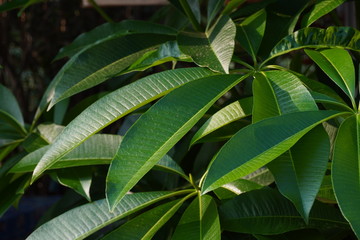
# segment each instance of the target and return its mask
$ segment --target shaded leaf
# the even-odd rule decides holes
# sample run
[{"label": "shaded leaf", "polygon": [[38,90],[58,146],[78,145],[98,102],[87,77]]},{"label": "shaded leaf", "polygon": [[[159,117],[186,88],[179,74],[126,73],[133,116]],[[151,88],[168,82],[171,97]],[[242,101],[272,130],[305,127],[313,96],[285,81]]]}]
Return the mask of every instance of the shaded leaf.
[{"label": "shaded leaf", "polygon": [[309,220],[309,225],[305,224],[302,218],[289,200],[285,199],[279,192],[267,188],[265,189],[251,191],[240,195],[226,202],[220,206],[219,211],[222,226],[225,230],[244,233],[269,235],[282,233],[298,229],[315,228],[326,230],[335,228],[346,229],[349,227],[347,222],[343,218],[340,212],[336,209],[324,204],[316,203],[313,210],[310,215]]},{"label": "shaded leaf", "polygon": [[203,78],[189,83],[175,90],[167,95],[150,108],[147,112],[143,114],[135,124],[128,130],[116,155],[110,166],[107,178],[107,198],[112,209],[124,195],[129,190],[174,146],[196,123],[215,102],[219,98],[244,78],[238,75],[218,75]]},{"label": "shaded leaf", "polygon": [[184,69],[178,69],[166,71],[148,76],[113,92],[105,96],[94,103],[75,118],[64,130],[59,136],[47,153],[45,154],[34,172],[34,178],[37,178],[43,172],[54,164],[62,157],[94,134],[125,115],[142,106],[166,94],[171,90],[193,80],[212,75],[212,72],[205,69],[195,68],[188,68]]},{"label": "shaded leaf", "polygon": [[185,211],[182,216],[175,230],[172,240],[185,239],[203,240],[214,239],[221,239],[221,232],[219,218],[215,201],[208,194],[203,196],[199,196],[195,199],[193,201]]},{"label": "shaded leaf", "polygon": [[262,9],[244,20],[241,24],[238,25],[237,30],[236,38],[240,44],[248,53],[255,60],[265,31],[266,21],[266,10]]},{"label": "shaded leaf", "polygon": [[207,67],[214,71],[224,73],[228,73],[230,63],[234,49],[235,43],[234,39],[236,34],[236,29],[235,25],[229,17],[223,15],[209,30],[204,33],[181,32],[178,36],[178,41],[180,49],[182,52],[192,57],[195,63],[202,67]]},{"label": "shaded leaf", "polygon": [[325,175],[321,186],[317,195],[317,199],[322,202],[328,203],[335,204],[337,203],[333,189],[333,183],[332,185],[331,175]]},{"label": "shaded leaf", "polygon": [[64,57],[70,57],[83,50],[90,47],[101,43],[108,40],[122,36],[137,33],[148,33],[157,34],[176,35],[177,32],[173,29],[169,27],[162,25],[156,24],[148,21],[130,20],[125,20],[118,23],[106,23],[99,26],[88,32],[84,33],[80,35],[70,44],[61,49],[55,58],[55,60],[60,59]]},{"label": "shaded leaf", "polygon": [[59,183],[67,187],[71,188],[84,197],[90,202],[91,201],[90,190],[91,185],[92,181],[92,172],[90,168],[84,167],[78,168],[80,167],[76,168],[69,168],[65,169],[63,168],[56,171],[57,177]]},{"label": "shaded leaf", "polygon": [[183,203],[183,199],[179,199],[166,203],[147,211],[144,213],[132,219],[121,226],[104,237],[103,240],[109,240],[113,239],[126,240],[149,239],[152,239],[153,235],[171,218]]}]

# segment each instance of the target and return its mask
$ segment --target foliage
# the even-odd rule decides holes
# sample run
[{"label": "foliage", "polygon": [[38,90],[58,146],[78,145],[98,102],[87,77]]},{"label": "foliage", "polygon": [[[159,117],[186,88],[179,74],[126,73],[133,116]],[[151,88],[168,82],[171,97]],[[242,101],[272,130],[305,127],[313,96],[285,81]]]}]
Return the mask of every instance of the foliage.
[{"label": "foliage", "polygon": [[[360,239],[360,214],[358,206],[360,201],[359,130],[358,52],[360,48],[360,33],[356,28],[328,25],[323,28],[311,27],[313,23],[341,5],[345,1],[293,1],[289,3],[284,0],[255,2],[234,0],[228,1],[200,1],[172,0],[165,10],[176,12],[176,24],[168,20],[165,24],[132,20],[115,23],[107,23],[79,36],[69,45],[60,50],[55,59],[70,58],[52,81],[45,93],[32,123],[25,123],[15,98],[5,86],[0,85],[0,159],[3,163],[0,170],[0,191],[5,198],[0,200],[0,215],[18,201],[24,191],[42,176],[47,175],[81,195],[90,202],[57,215],[34,231],[27,239],[82,239],[91,235],[97,239],[236,239],[240,236],[246,239]],[[69,110],[74,95],[114,78],[120,82],[111,92],[87,99],[91,104],[80,103]],[[0,6],[0,11],[17,7],[24,8],[37,1],[14,1]],[[118,122],[126,133],[123,137],[107,129]],[[44,122],[43,113],[55,108],[53,123]],[[128,128],[125,123],[138,115],[137,121]],[[69,123],[64,126],[52,124],[69,118]]]}]

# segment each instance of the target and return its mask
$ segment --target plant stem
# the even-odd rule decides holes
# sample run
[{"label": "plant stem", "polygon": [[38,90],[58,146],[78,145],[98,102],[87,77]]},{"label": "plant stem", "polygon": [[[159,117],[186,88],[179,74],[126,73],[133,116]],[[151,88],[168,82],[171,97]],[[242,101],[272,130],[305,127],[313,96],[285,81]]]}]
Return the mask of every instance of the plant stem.
[{"label": "plant stem", "polygon": [[113,23],[114,21],[107,15],[103,9],[99,7],[95,0],[88,0],[88,1],[97,12],[108,22]]}]

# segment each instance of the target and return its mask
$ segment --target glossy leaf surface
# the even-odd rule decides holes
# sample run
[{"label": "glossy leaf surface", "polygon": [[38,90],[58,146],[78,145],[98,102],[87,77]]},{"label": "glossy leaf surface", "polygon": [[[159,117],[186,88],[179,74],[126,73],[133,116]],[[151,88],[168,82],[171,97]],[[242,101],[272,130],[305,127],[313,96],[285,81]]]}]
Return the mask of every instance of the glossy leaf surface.
[{"label": "glossy leaf surface", "polygon": [[125,136],[119,149],[115,157],[110,166],[107,179],[107,197],[111,208],[113,208],[126,192],[130,190],[156,163],[161,158],[187,133],[211,106],[219,98],[243,79],[238,75],[219,75],[204,78],[194,81],[183,86],[170,93],[155,104],[144,114],[140,118],[129,130]]},{"label": "glossy leaf surface", "polygon": [[38,177],[39,175],[58,161],[62,157],[94,134],[125,115],[142,106],[168,93],[169,91],[186,83],[213,74],[210,70],[195,68],[188,68],[186,69],[179,69],[166,71],[148,76],[111,93],[98,100],[85,110],[64,129],[47,153],[45,154],[34,172],[34,178]]},{"label": "glossy leaf surface", "polygon": [[335,195],[339,205],[340,209],[345,217],[349,222],[356,235],[360,237],[360,217],[358,203],[360,200],[360,177],[359,168],[360,156],[359,151],[360,147],[359,130],[360,123],[358,114],[346,119],[340,126],[335,142],[333,154],[332,175],[332,179]]},{"label": "glossy leaf surface", "polygon": [[174,196],[182,194],[189,193],[189,191],[185,191],[174,193],[164,192],[159,192],[137,193],[126,195],[116,208],[110,213],[105,199],[98,200],[78,207],[70,210],[42,225],[37,229],[27,238],[28,240],[37,239],[76,239],[83,239],[102,228],[110,224],[150,205],[161,200]]},{"label": "glossy leaf surface", "polygon": [[230,63],[234,49],[235,43],[234,39],[236,33],[236,29],[235,25],[229,17],[223,15],[214,25],[214,26],[204,33],[181,32],[178,36],[178,42],[181,51],[192,57],[192,58],[196,64],[202,67],[207,67],[214,71],[224,73],[228,73]]},{"label": "glossy leaf surface", "polygon": [[263,166],[282,154],[296,143],[300,138],[317,125],[331,118],[342,114],[334,111],[308,111],[306,112],[296,112],[266,119],[246,127],[241,130],[226,143],[215,157],[209,169],[202,188],[202,192],[205,193],[215,189],[225,184],[247,175],[252,172]]},{"label": "glossy leaf surface", "polygon": [[302,23],[303,27],[307,27],[309,26],[318,19],[323,16],[330,12],[336,8],[340,5],[346,1],[344,0],[317,0],[313,7],[308,14],[306,14],[302,20]]},{"label": "glossy leaf surface", "polygon": [[302,29],[291,34],[283,38],[272,50],[270,54],[270,59],[292,51],[304,48],[322,48],[339,47],[351,50],[356,50],[360,49],[360,32],[354,28],[348,27],[337,27],[331,26],[326,29],[314,28],[311,27]]},{"label": "glossy leaf surface", "polygon": [[253,99],[250,97],[232,103],[223,108],[217,112],[206,121],[196,133],[193,137],[191,141],[191,145],[197,142],[198,140],[222,127],[247,116],[251,115],[252,111],[252,103]]}]

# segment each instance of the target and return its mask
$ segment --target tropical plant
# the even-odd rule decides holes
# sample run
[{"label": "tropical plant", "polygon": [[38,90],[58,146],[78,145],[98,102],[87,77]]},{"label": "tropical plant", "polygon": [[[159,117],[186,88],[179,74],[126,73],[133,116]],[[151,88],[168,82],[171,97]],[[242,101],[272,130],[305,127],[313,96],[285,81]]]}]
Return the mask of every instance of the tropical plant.
[{"label": "tropical plant", "polygon": [[[1,213],[18,200],[29,185],[47,173],[55,180],[85,197],[89,202],[56,214],[32,233],[27,239],[82,239],[90,236],[97,239],[360,239],[360,181],[358,76],[360,33],[356,28],[327,25],[323,28],[310,26],[346,1],[344,0],[291,1],[281,0],[253,2],[242,0],[220,1],[201,1],[171,0],[171,5],[159,12],[159,16],[172,12],[164,24],[131,20],[104,24],[80,36],[61,50],[55,59],[70,58],[53,80],[45,93],[32,123],[25,124],[15,98],[4,86],[0,86],[0,158],[4,163],[0,170],[2,197],[0,201]],[[110,92],[92,96],[77,104],[69,104],[72,96],[100,84],[109,79],[116,79],[118,87]],[[44,112],[54,108],[54,122],[70,122],[64,126],[41,123]],[[108,128],[122,122],[119,132],[127,132],[123,137],[112,133]],[[130,122],[139,116],[134,125]]]}]

